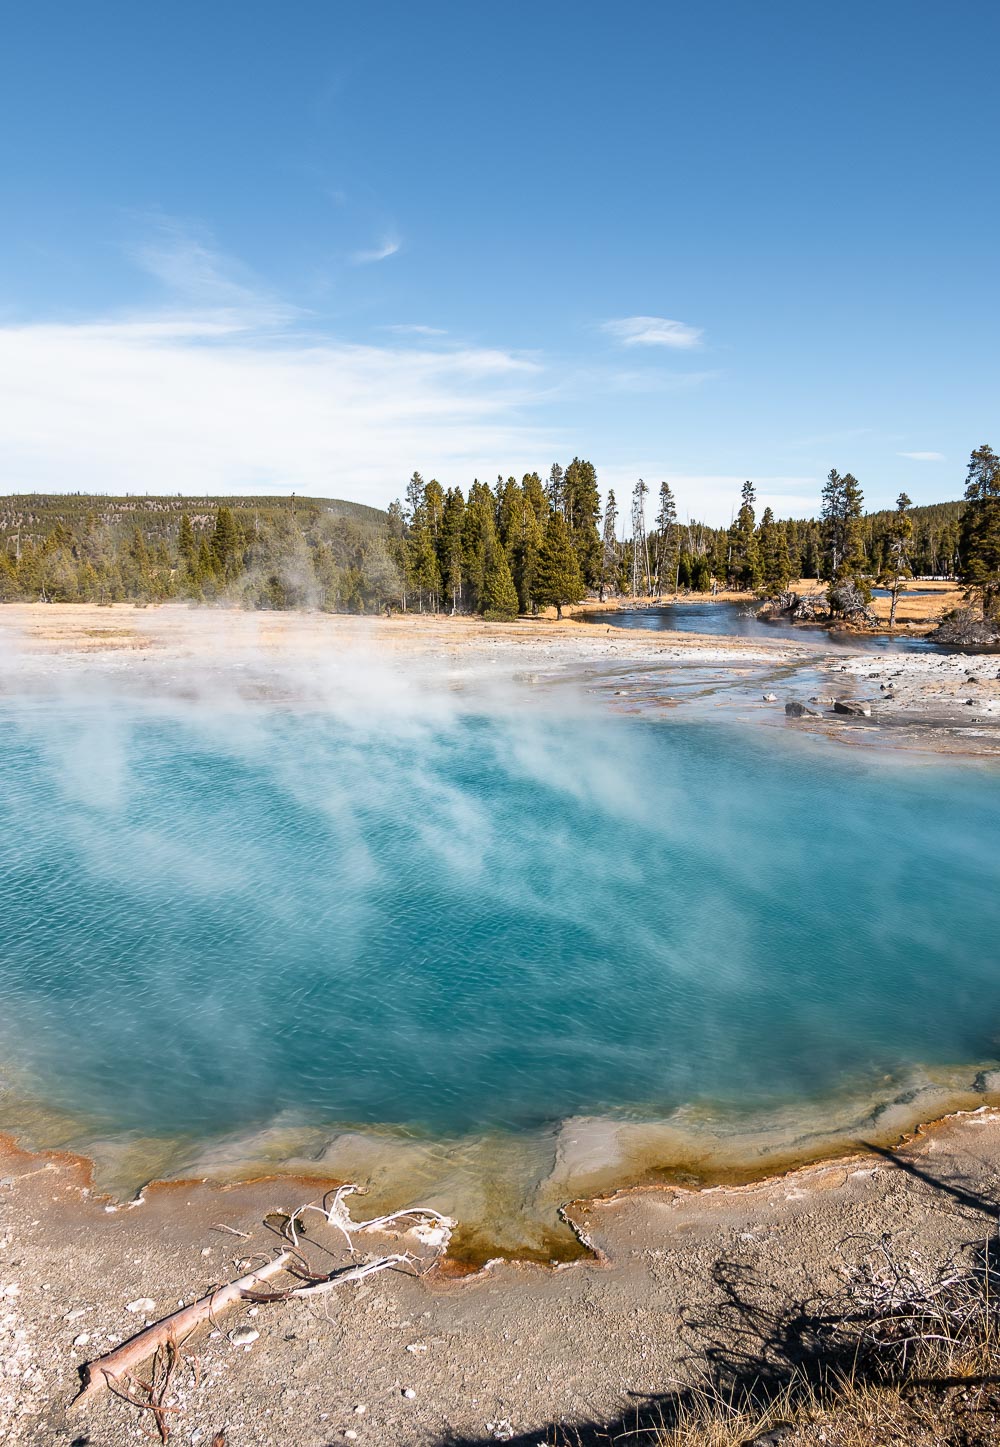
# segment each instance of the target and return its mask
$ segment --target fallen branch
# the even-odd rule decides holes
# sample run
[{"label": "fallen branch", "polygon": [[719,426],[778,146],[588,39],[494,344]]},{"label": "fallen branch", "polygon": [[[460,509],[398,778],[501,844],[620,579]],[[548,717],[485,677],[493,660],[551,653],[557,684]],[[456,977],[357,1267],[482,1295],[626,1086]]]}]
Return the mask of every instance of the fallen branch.
[{"label": "fallen branch", "polygon": [[201,1325],[252,1293],[257,1285],[286,1270],[293,1257],[293,1252],[285,1251],[254,1271],[218,1288],[208,1295],[153,1324],[111,1352],[82,1366],[83,1388],[71,1406],[79,1407],[108,1387],[117,1383],[159,1350],[169,1348],[175,1350]]},{"label": "fallen branch", "polygon": [[455,1224],[450,1218],[428,1207],[407,1208],[364,1221],[354,1221],[345,1202],[346,1197],[360,1192],[356,1184],[346,1184],[335,1189],[330,1205],[331,1192],[324,1199],[322,1205],[306,1204],[287,1218],[284,1227],[285,1237],[297,1248],[299,1244],[296,1225],[305,1211],[317,1212],[345,1237],[349,1250],[354,1251],[352,1234],[389,1230],[405,1219],[413,1223],[410,1228],[428,1244],[446,1248]]}]

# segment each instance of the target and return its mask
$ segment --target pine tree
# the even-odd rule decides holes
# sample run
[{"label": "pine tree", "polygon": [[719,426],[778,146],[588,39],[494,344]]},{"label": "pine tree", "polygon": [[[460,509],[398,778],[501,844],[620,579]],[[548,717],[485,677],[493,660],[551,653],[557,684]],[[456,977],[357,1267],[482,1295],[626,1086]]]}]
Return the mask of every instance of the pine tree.
[{"label": "pine tree", "polygon": [[444,589],[450,602],[450,609],[453,614],[457,612],[462,600],[463,574],[463,527],[465,508],[465,500],[460,488],[456,487],[446,492],[442,513],[442,521],[438,544],[438,561]]},{"label": "pine tree", "polygon": [[606,591],[609,587],[618,590],[620,586],[621,563],[617,532],[618,510],[614,490],[609,488],[605,509],[602,538],[602,563],[600,583],[600,598],[604,601]]},{"label": "pine tree", "polygon": [[0,550],[0,602],[12,601],[17,595],[17,571],[13,561],[5,545]]},{"label": "pine tree", "polygon": [[196,554],[196,542],[190,518],[186,512],[181,516],[178,539],[178,552],[181,562],[189,568]]},{"label": "pine tree", "polygon": [[508,555],[512,557],[511,568],[519,600],[521,613],[531,612],[534,605],[534,588],[539,553],[544,535],[543,519],[547,516],[548,509],[540,477],[536,472],[523,476],[519,496],[519,508],[513,552],[508,549]]},{"label": "pine tree", "polygon": [[562,607],[583,597],[585,590],[577,558],[565,520],[560,512],[552,512],[548,519],[539,555],[535,586],[535,598],[540,604],[556,606],[558,619],[562,617]]},{"label": "pine tree", "polygon": [[821,519],[824,552],[821,575],[830,582],[849,580],[861,582],[865,562],[862,525],[863,513],[863,495],[860,485],[852,474],[841,475],[832,468],[823,489]]},{"label": "pine tree", "polygon": [[984,619],[992,619],[997,615],[1000,602],[1000,460],[990,447],[985,444],[971,453],[965,494],[966,504],[961,520],[960,551],[962,562],[961,578],[972,596],[979,600]]},{"label": "pine tree", "polygon": [[492,621],[511,620],[517,617],[519,606],[518,596],[511,573],[505,550],[500,544],[499,539],[495,537],[486,565],[483,592],[480,605],[480,609],[486,619]]},{"label": "pine tree", "polygon": [[481,611],[481,601],[485,587],[486,568],[495,534],[494,499],[490,487],[474,479],[464,512],[463,527],[463,571],[469,594],[468,606],[476,611]]},{"label": "pine tree", "polygon": [[602,549],[598,526],[600,514],[600,499],[596,470],[593,464],[577,457],[568,466],[563,478],[563,510],[585,584],[589,586],[597,586],[601,571]]},{"label": "pine tree", "polygon": [[762,584],[769,596],[774,596],[784,591],[793,574],[787,539],[784,527],[775,521],[771,508],[767,506],[762,516],[757,539]]},{"label": "pine tree", "polygon": [[752,589],[757,587],[761,580],[761,569],[755,529],[755,488],[749,480],[744,483],[741,494],[741,506],[736,519],[730,530],[730,554],[729,565],[730,581],[740,588]]},{"label": "pine tree", "polygon": [[221,577],[225,577],[232,569],[238,548],[238,535],[235,521],[231,508],[220,506],[217,512],[210,548],[213,570]]},{"label": "pine tree", "polygon": [[508,563],[512,567],[517,542],[519,538],[523,507],[523,500],[521,492],[514,478],[510,476],[504,484],[498,477],[497,492],[497,528],[501,543],[507,553]]},{"label": "pine tree", "polygon": [[648,493],[648,488],[643,479],[639,478],[633,490],[631,516],[632,531],[631,550],[631,592],[634,597],[639,595],[640,585],[643,589],[643,595],[648,597],[651,589],[648,546],[645,522],[645,498]]},{"label": "pine tree", "polygon": [[563,470],[558,463],[553,463],[551,467],[548,482],[546,486],[546,496],[550,510],[561,512],[565,517],[564,500],[564,490],[563,486],[564,476]]},{"label": "pine tree", "polygon": [[891,601],[889,627],[894,629],[898,598],[905,580],[913,577],[909,559],[909,548],[913,532],[913,523],[907,512],[913,503],[904,491],[898,496],[882,568],[879,573],[879,582],[890,591]]},{"label": "pine tree", "polygon": [[656,520],[657,531],[656,558],[657,595],[662,596],[665,583],[676,592],[679,555],[679,542],[676,506],[671,488],[666,481],[661,481],[659,493],[659,508]]},{"label": "pine tree", "polygon": [[405,515],[407,523],[412,526],[418,512],[424,501],[425,485],[419,472],[415,471],[407,485],[406,492],[406,511]]},{"label": "pine tree", "polygon": [[423,611],[425,595],[432,609],[436,611],[438,598],[441,590],[441,578],[431,529],[427,520],[425,509],[421,505],[415,522],[411,527],[407,545],[407,563],[412,586],[417,590],[419,611]]}]

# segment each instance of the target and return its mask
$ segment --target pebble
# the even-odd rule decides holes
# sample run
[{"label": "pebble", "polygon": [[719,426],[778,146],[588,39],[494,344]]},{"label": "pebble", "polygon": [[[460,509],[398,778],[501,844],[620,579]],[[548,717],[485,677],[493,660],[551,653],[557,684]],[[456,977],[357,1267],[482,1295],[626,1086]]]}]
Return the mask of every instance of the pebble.
[{"label": "pebble", "polygon": [[354,1409],[354,1413],[357,1415],[365,1415],[367,1411],[367,1405],[359,1402]]},{"label": "pebble", "polygon": [[403,1397],[407,1399],[414,1399],[416,1395],[415,1389],[408,1387],[402,1391]]},{"label": "pebble", "polygon": [[72,1342],[73,1347],[81,1347],[86,1345],[90,1339],[89,1333],[80,1333]]},{"label": "pebble", "polygon": [[250,1345],[259,1338],[259,1332],[254,1329],[241,1329],[234,1332],[230,1337],[231,1343],[235,1346],[246,1346]]},{"label": "pebble", "polygon": [[77,1308],[65,1314],[63,1319],[67,1322],[71,1322],[76,1320],[86,1313],[87,1308]]},{"label": "pebble", "polygon": [[155,1310],[156,1304],[154,1299],[147,1297],[142,1297],[126,1304],[125,1309],[129,1312],[134,1314],[141,1313],[148,1313]]}]

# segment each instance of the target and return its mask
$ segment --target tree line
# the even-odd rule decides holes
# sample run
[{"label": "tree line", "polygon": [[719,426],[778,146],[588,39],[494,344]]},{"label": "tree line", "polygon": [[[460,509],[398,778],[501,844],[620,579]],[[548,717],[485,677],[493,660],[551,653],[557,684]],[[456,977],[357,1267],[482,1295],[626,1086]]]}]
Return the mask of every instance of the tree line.
[{"label": "tree line", "polygon": [[774,597],[797,578],[827,582],[831,613],[846,612],[870,599],[873,584],[888,587],[894,602],[909,577],[961,577],[991,617],[1000,605],[1000,461],[986,445],[971,453],[964,500],[918,507],[902,492],[894,509],[865,514],[862,487],[854,475],[831,470],[824,484],[819,518],[778,520],[767,506],[759,516],[754,483],[744,483],[733,521],[726,529],[680,519],[671,486],[663,480],[655,493],[639,478],[623,517],[613,489],[602,504],[595,465],[576,456],[566,467],[554,463],[544,481],[538,472],[472,484],[467,493],[413,473],[404,495],[384,511],[332,500],[289,498],[89,498],[80,495],[0,499],[0,601],[222,601],[263,608],[316,607],[338,611],[424,610],[473,613],[499,620],[576,602],[586,596],[656,596],[721,588]]}]

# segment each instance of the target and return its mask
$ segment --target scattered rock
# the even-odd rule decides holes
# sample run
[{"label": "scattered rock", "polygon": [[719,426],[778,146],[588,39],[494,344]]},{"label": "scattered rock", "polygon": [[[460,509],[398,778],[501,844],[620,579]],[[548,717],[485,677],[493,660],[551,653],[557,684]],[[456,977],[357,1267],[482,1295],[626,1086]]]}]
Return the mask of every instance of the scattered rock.
[{"label": "scattered rock", "polygon": [[795,718],[810,717],[822,717],[820,711],[813,709],[798,701],[792,700],[785,703],[785,713],[787,717]]},{"label": "scattered rock", "polygon": [[871,704],[866,702],[854,700],[838,700],[834,702],[833,708],[835,713],[843,715],[863,717],[871,717],[872,711]]},{"label": "scattered rock", "polygon": [[147,1314],[155,1310],[156,1306],[156,1301],[148,1297],[142,1297],[126,1304],[125,1308],[129,1313],[136,1314],[140,1313]]}]

